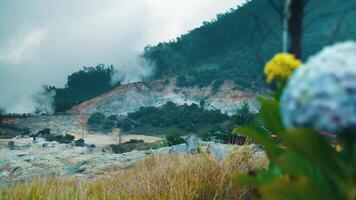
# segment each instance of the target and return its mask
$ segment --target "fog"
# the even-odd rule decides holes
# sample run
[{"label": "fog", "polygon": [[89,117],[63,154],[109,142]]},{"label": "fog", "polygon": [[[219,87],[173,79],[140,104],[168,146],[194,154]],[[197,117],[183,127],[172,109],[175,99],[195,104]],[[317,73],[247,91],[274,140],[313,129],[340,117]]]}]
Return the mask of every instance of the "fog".
[{"label": "fog", "polygon": [[107,0],[103,1],[97,0],[30,0],[0,0],[0,108],[4,108],[9,112],[33,112],[35,107],[33,95],[39,93],[43,84],[52,85],[63,87],[68,75],[84,66],[94,66],[100,63],[107,64],[113,64],[119,73],[115,75],[114,79],[121,79],[125,82],[139,81],[143,77],[149,76],[154,70],[154,66],[147,65],[141,60],[135,60],[147,44],[153,45],[161,41],[168,41],[200,25],[205,21],[213,19],[216,15],[240,4],[243,0]]}]

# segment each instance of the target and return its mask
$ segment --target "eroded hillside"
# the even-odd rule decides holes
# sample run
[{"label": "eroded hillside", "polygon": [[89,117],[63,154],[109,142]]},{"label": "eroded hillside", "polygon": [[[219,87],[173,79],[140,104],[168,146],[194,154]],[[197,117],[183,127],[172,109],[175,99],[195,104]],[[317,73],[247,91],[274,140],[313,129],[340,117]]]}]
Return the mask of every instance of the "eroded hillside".
[{"label": "eroded hillside", "polygon": [[255,100],[256,93],[239,90],[235,84],[231,81],[225,81],[218,91],[215,91],[212,86],[204,87],[182,88],[176,86],[176,78],[170,78],[172,79],[159,80],[148,83],[143,83],[143,82],[127,84],[120,86],[111,91],[76,106],[69,110],[70,113],[90,114],[96,112],[100,112],[108,115],[115,114],[124,115],[130,112],[136,111],[143,106],[153,106],[157,107],[165,104],[170,101],[179,105],[196,103],[196,104],[201,105],[205,108],[211,110],[218,109],[229,114],[231,114],[235,112],[241,102],[248,101],[251,105],[255,105]]}]

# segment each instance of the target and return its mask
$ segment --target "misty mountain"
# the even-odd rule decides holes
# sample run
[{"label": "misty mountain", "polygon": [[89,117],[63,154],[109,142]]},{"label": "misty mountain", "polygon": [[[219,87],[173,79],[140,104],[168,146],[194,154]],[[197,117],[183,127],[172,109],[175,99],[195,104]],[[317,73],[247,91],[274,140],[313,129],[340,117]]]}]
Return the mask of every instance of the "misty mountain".
[{"label": "misty mountain", "polygon": [[[157,65],[157,72],[155,78],[178,76],[177,84],[184,87],[197,86],[203,87],[212,84],[217,88],[226,80],[233,80],[241,89],[256,90],[263,90],[266,86],[263,71],[264,64],[276,53],[281,52],[282,46],[282,24],[284,1],[276,0],[253,0],[226,13],[217,15],[216,19],[210,22],[204,22],[203,25],[173,40],[146,47],[143,56]],[[336,0],[310,0],[305,7],[302,49],[302,59],[305,60],[311,55],[322,49],[326,45],[349,39],[356,39],[356,2],[352,0],[346,0],[341,4]]]},{"label": "misty mountain", "polygon": [[[283,12],[284,8],[283,1],[275,0],[252,0],[223,14],[218,14],[216,18],[210,22],[204,22],[203,25],[169,42],[162,42],[154,46],[147,46],[143,51],[144,65],[151,69],[153,63],[156,67],[154,76],[142,79],[146,81],[165,80],[175,77],[175,86],[166,93],[171,94],[174,89],[197,86],[202,90],[206,90],[209,86],[211,90],[209,94],[214,96],[226,81],[234,81],[234,90],[245,90],[259,93],[264,92],[267,88],[263,71],[264,64],[276,53],[281,52],[282,46]],[[356,39],[356,22],[352,19],[356,19],[356,2],[352,0],[347,0],[342,4],[338,4],[336,0],[314,0],[305,5],[302,50],[302,59],[305,60],[325,46],[330,44],[348,39]],[[65,111],[76,105],[114,89],[116,85],[112,85],[113,80],[120,81],[125,80],[120,76],[126,76],[124,71],[114,73],[113,67],[105,68],[99,66],[99,68],[87,68],[74,73],[68,77],[66,88],[51,88],[56,90],[55,105],[57,112]],[[161,94],[154,101],[167,95]],[[112,105],[108,102],[108,106],[112,110]]]}]

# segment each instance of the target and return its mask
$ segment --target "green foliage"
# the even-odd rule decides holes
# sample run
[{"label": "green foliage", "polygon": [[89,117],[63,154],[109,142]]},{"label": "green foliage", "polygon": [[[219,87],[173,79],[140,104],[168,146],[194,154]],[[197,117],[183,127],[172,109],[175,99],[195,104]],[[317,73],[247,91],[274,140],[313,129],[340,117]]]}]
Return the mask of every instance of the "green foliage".
[{"label": "green foliage", "polygon": [[[211,126],[204,128],[199,134],[199,135],[202,139],[202,140],[206,141],[210,141],[214,139],[214,137],[217,137],[218,135],[222,135],[222,134],[224,130],[225,129],[223,129],[219,126]],[[221,139],[220,137],[219,139]]]},{"label": "green foliage", "polygon": [[212,93],[215,93],[219,92],[220,88],[220,87],[224,82],[221,80],[217,80],[213,82],[212,87]]},{"label": "green foliage", "polygon": [[101,124],[106,120],[106,116],[103,114],[99,112],[96,112],[92,114],[88,119],[88,124],[90,125],[94,125]]},{"label": "green foliage", "polygon": [[111,130],[116,126],[116,122],[112,120],[107,119],[104,124],[103,127],[104,130]]},{"label": "green foliage", "polygon": [[146,143],[142,140],[138,140],[132,139],[127,142],[120,144],[114,144],[109,146],[111,149],[113,153],[119,154],[129,152],[135,150],[142,150],[155,149],[163,146],[161,144],[160,142],[152,143]]},{"label": "green foliage", "polygon": [[231,118],[217,110],[209,111],[202,108],[195,104],[189,105],[183,105],[179,106],[169,101],[167,104],[159,108],[153,107],[141,107],[137,112],[129,113],[127,117],[118,121],[117,126],[125,131],[128,131],[132,129],[137,129],[141,127],[145,127],[149,126],[157,129],[168,128],[174,128],[185,133],[194,132],[198,132],[208,126],[220,125],[220,126]]},{"label": "green foliage", "polygon": [[67,134],[63,136],[64,135],[53,135],[51,134],[47,136],[44,138],[48,141],[55,141],[59,143],[68,144],[72,143],[72,141],[76,138],[73,135]]},{"label": "green foliage", "polygon": [[67,81],[65,88],[48,87],[52,90],[56,90],[55,101],[55,107],[56,112],[61,112],[71,108],[73,106],[82,102],[90,99],[108,91],[121,84],[119,83],[112,85],[112,75],[114,72],[113,66],[107,66],[100,64],[95,67],[84,67],[80,70],[68,76]]},{"label": "green foliage", "polygon": [[126,119],[119,119],[117,122],[117,127],[122,129],[124,131],[129,131],[136,125],[128,118],[124,118]]},{"label": "green foliage", "polygon": [[95,130],[99,131],[99,130],[108,132],[109,131],[110,131],[117,126],[119,122],[117,122],[118,118],[114,115],[107,117],[103,114],[99,112],[95,112],[89,117],[88,122],[89,127],[91,130]]},{"label": "green foliage", "polygon": [[114,121],[118,120],[118,117],[116,115],[112,115],[108,117],[108,120]]},{"label": "green foliage", "polygon": [[[263,199],[331,199],[340,199],[351,200],[356,198],[356,139],[354,133],[345,135],[349,136],[347,140],[340,137],[340,143],[343,147],[342,151],[338,152],[332,146],[329,139],[315,131],[308,129],[300,128],[289,130],[285,130],[280,119],[277,101],[260,98],[261,108],[260,112],[264,127],[253,125],[236,129],[235,132],[248,137],[253,141],[263,145],[266,152],[270,160],[270,168],[266,171],[258,171],[256,176],[238,175],[234,176],[235,181],[252,186],[257,186]],[[273,133],[278,136],[278,139],[274,139],[269,136]],[[351,145],[351,149],[346,147]]]},{"label": "green foliage", "polygon": [[45,138],[49,136],[51,133],[51,129],[47,128],[45,129],[43,129],[39,131],[34,135],[32,136],[35,137],[41,137]]},{"label": "green foliage", "polygon": [[94,90],[100,92],[105,91],[111,88],[111,77],[113,73],[113,65],[109,66],[106,66],[102,64],[100,64],[95,67],[83,67],[83,69],[70,75],[67,80],[66,88],[71,88],[77,90]]},{"label": "green foliage", "polygon": [[[35,137],[41,137],[45,138],[46,141],[55,141],[59,143],[70,144],[73,140],[74,142],[75,137],[73,135],[67,134],[63,136],[64,135],[55,135],[51,133],[51,129],[46,128],[46,129],[41,130],[36,133],[36,134],[30,136]],[[80,138],[79,140],[81,140]],[[84,140],[83,141],[84,143]]]},{"label": "green foliage", "polygon": [[85,140],[81,138],[81,139],[76,140],[75,142],[75,146],[79,146],[84,147],[85,143]]},{"label": "green foliage", "polygon": [[239,109],[237,110],[235,115],[232,118],[234,125],[239,126],[243,126],[257,123],[258,119],[258,114],[252,112],[248,102],[244,101],[246,102],[243,102]]},{"label": "green foliage", "polygon": [[[281,15],[275,9],[283,8],[285,1],[277,0],[253,0],[226,13],[220,14],[212,22],[206,22],[201,26],[168,42],[162,42],[155,46],[147,46],[143,56],[157,65],[157,77],[178,76],[177,84],[182,87],[205,86],[212,84],[216,81],[233,80],[241,89],[262,90],[267,87],[263,75],[263,66],[273,55],[281,51],[282,31]],[[327,0],[314,0],[307,3],[305,9],[308,13],[305,17],[303,31],[304,37],[302,43],[303,60],[317,52],[326,45],[337,41],[356,40],[356,25],[354,21],[356,13],[349,11],[356,6],[355,1],[347,0],[340,3],[340,0]],[[269,2],[273,2],[277,6],[273,7]]]},{"label": "green foliage", "polygon": [[180,144],[185,143],[185,141],[181,136],[179,133],[174,132],[172,133],[168,133],[165,138],[165,144],[166,142],[168,146],[171,146]]}]

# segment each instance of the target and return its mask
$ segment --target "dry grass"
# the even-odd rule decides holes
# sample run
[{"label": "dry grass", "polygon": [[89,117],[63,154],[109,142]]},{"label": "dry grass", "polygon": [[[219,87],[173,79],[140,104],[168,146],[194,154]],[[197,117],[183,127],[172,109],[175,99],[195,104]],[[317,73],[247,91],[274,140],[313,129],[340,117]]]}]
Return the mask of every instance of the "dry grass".
[{"label": "dry grass", "polygon": [[249,188],[234,184],[231,180],[231,176],[236,172],[247,172],[247,169],[265,167],[267,162],[264,157],[257,159],[253,157],[248,145],[227,158],[222,160],[215,159],[208,155],[203,154],[197,155],[174,155],[158,157],[151,157],[141,162],[132,168],[108,177],[97,178],[94,180],[83,180],[79,181],[74,179],[49,178],[45,180],[35,180],[31,182],[16,184],[4,189],[0,190],[0,199],[3,200],[58,200],[100,200],[131,199],[136,200],[149,199],[153,200],[164,199],[168,200],[199,199],[243,199],[249,193]]}]

